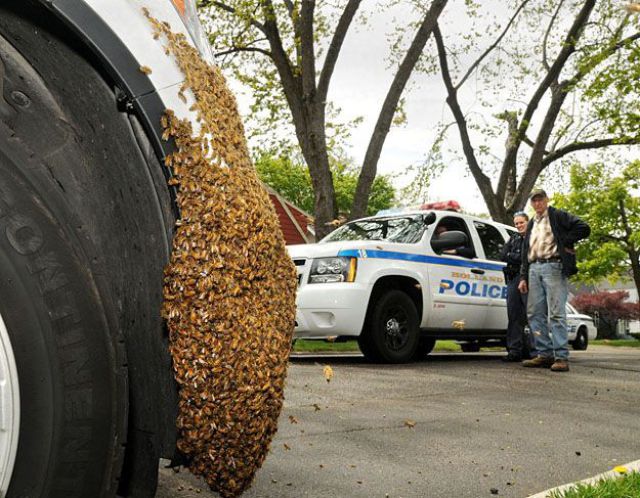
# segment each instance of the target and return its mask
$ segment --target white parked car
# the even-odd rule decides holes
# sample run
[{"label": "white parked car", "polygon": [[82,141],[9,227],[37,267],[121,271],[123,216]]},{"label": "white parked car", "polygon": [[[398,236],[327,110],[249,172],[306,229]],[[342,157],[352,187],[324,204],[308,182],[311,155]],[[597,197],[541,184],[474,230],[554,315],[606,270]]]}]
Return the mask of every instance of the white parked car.
[{"label": "white parked car", "polygon": [[295,336],[299,338],[357,337],[360,348],[367,358],[374,361],[403,362],[428,354],[438,339],[452,339],[480,345],[485,343],[504,339],[507,324],[506,309],[506,290],[500,257],[500,249],[513,231],[513,227],[452,211],[415,211],[409,213],[372,217],[354,221],[341,227],[316,244],[290,246],[289,251],[298,269],[298,291]]},{"label": "white parked car", "polygon": [[569,341],[574,350],[586,350],[588,346],[589,341],[597,338],[597,330],[593,318],[588,315],[579,313],[569,302],[566,307],[567,315],[567,323],[569,335]]}]

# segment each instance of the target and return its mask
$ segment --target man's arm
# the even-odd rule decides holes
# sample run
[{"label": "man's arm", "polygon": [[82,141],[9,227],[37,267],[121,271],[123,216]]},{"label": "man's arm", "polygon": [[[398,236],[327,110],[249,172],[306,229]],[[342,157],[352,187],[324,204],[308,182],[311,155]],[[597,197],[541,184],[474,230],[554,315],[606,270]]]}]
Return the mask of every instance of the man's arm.
[{"label": "man's arm", "polygon": [[565,232],[565,248],[572,250],[575,243],[590,236],[590,226],[580,218],[572,214],[562,210],[558,210],[558,218],[561,225]]}]

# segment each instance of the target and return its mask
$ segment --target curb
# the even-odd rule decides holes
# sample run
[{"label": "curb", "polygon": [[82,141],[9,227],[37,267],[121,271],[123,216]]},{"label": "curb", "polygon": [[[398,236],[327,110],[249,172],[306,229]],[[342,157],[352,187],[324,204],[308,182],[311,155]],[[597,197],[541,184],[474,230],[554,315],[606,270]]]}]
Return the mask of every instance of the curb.
[{"label": "curb", "polygon": [[566,491],[578,484],[594,484],[603,479],[610,478],[616,478],[620,477],[624,474],[633,471],[640,472],[640,460],[637,460],[620,466],[616,466],[615,468],[624,467],[627,472],[619,472],[616,470],[612,470],[599,474],[595,476],[571,483],[548,489],[544,491],[528,496],[528,498],[547,498],[548,494],[554,491]]}]

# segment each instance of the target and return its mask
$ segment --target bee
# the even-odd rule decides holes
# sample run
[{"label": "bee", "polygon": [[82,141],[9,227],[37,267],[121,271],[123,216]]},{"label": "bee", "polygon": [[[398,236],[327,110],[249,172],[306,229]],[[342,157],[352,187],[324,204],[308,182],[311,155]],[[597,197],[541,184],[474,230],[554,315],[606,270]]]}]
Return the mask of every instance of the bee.
[{"label": "bee", "polygon": [[161,118],[164,139],[175,142],[176,151],[165,158],[165,164],[171,173],[169,183],[177,188],[176,199],[182,213],[174,234],[171,258],[164,272],[164,301],[161,313],[167,321],[174,374],[179,388],[179,411],[176,423],[179,430],[178,449],[188,457],[190,471],[203,477],[212,489],[225,497],[237,496],[250,486],[256,471],[263,463],[276,430],[283,403],[284,384],[295,315],[296,270],[287,254],[275,211],[252,166],[236,101],[219,70],[203,61],[184,35],[172,32],[170,26],[155,19],[145,11],[153,29],[153,37],[161,41],[186,76],[178,95],[184,102],[187,91],[194,97],[192,108],[199,118],[194,123],[179,118],[169,109]]}]

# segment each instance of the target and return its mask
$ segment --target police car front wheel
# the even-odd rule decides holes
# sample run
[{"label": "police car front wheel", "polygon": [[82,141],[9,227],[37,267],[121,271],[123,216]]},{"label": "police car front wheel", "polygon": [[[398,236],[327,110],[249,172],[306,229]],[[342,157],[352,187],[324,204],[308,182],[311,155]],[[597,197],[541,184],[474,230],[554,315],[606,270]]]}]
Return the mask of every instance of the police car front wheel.
[{"label": "police car front wheel", "polygon": [[363,332],[359,339],[360,348],[365,356],[369,361],[392,363],[401,363],[410,361],[414,356],[418,346],[419,336],[419,323],[417,309],[411,298],[405,293],[399,290],[390,290],[380,296],[370,309]]}]

